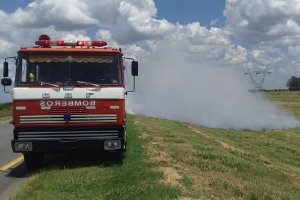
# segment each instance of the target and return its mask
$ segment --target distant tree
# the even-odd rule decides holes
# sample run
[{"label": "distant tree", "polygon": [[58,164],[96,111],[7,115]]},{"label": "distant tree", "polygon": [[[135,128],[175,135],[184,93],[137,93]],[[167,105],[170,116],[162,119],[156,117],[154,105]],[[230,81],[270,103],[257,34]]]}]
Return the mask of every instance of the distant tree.
[{"label": "distant tree", "polygon": [[293,76],[289,78],[286,84],[286,85],[289,89],[291,91],[300,90],[300,77],[297,77]]}]

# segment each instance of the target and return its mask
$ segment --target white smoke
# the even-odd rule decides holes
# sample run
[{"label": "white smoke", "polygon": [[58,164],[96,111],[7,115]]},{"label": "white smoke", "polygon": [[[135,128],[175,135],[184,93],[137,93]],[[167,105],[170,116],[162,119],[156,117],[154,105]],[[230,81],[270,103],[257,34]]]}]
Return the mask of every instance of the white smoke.
[{"label": "white smoke", "polygon": [[223,66],[219,63],[206,61],[200,62],[196,59],[193,60],[179,52],[161,50],[156,51],[147,56],[139,58],[140,70],[140,75],[137,79],[137,89],[135,93],[130,95],[128,99],[128,110],[137,114],[181,121],[208,127],[243,130],[258,130],[281,129],[291,128],[299,126],[299,122],[294,118],[278,108],[270,102],[266,100],[258,93],[253,94],[248,92],[250,86],[243,76],[243,73],[238,73],[234,70]]}]

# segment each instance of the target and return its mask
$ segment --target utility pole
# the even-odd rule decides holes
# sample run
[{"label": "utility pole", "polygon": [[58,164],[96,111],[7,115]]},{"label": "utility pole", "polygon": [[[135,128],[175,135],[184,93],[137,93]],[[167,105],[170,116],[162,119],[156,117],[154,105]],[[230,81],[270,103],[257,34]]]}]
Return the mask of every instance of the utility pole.
[{"label": "utility pole", "polygon": [[246,73],[244,73],[244,75],[248,75],[252,83],[254,88],[253,89],[254,92],[259,91],[263,91],[263,84],[267,75],[271,74],[273,72],[268,71],[268,66],[270,65],[267,65],[265,69],[266,70],[250,70],[248,67]]}]

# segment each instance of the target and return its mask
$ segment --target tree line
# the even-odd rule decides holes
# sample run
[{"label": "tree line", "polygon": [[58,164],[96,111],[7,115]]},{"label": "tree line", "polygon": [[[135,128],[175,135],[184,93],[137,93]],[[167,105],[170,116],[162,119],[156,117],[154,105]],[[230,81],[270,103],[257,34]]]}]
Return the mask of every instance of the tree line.
[{"label": "tree line", "polygon": [[293,76],[289,78],[286,84],[286,85],[290,91],[295,91],[300,90],[300,75],[299,77]]}]

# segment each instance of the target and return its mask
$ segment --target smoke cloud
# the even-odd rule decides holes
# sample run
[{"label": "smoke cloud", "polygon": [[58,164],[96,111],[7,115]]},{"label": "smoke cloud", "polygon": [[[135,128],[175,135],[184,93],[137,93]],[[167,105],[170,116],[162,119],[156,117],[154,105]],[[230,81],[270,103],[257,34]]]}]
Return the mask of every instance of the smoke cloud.
[{"label": "smoke cloud", "polygon": [[146,56],[139,57],[140,71],[140,75],[137,79],[137,89],[135,93],[128,96],[127,111],[143,115],[181,121],[208,127],[219,128],[242,130],[258,130],[281,129],[291,128],[299,126],[299,122],[294,118],[265,99],[258,93],[249,93],[248,90],[252,86],[245,79],[242,72],[240,73],[221,63],[204,60],[194,59],[180,52],[170,51],[156,49],[157,51],[151,53]]}]

